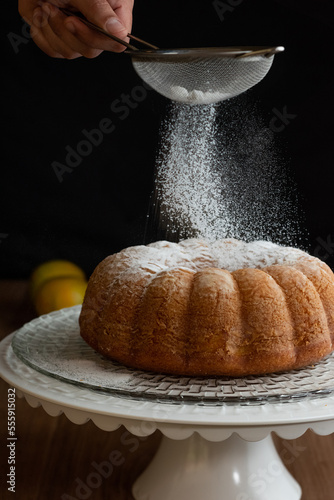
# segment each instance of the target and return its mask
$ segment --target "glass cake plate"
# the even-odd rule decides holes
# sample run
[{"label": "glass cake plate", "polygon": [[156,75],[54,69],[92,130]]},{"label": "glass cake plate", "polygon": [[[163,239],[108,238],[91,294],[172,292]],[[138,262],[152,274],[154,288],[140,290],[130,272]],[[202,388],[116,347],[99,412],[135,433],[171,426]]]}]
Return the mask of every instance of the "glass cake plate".
[{"label": "glass cake plate", "polygon": [[271,403],[296,401],[307,398],[325,397],[334,393],[334,353],[315,365],[303,369],[260,376],[250,376],[242,378],[220,377],[197,377],[168,375],[139,370],[131,369],[103,357],[86,344],[80,336],[78,318],[82,306],[75,306],[39,317],[26,324],[13,335],[12,348],[17,357],[27,365],[44,374],[59,380],[96,391],[101,391],[115,396],[141,400],[151,400],[179,404],[217,405],[228,404],[255,405]]}]

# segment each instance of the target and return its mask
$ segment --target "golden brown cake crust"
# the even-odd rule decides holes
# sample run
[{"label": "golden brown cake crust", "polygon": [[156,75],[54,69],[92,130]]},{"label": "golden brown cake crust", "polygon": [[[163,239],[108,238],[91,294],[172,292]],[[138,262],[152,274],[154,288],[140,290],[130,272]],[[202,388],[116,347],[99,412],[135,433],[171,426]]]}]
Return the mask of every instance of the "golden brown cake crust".
[{"label": "golden brown cake crust", "polygon": [[299,368],[317,362],[333,350],[334,334],[334,275],[326,264],[300,250],[279,246],[269,242],[246,243],[235,240],[223,240],[214,243],[193,239],[178,243],[159,242],[146,246],[131,247],[108,257],[97,266],[89,281],[79,321],[81,336],[95,350],[111,359],[133,368],[180,375],[220,375],[241,376],[274,372]]}]

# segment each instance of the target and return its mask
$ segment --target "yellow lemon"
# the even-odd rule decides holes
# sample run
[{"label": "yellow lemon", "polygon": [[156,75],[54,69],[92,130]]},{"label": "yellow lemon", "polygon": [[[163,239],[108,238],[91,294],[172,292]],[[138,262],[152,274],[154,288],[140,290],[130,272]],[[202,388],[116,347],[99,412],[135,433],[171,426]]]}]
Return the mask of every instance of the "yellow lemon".
[{"label": "yellow lemon", "polygon": [[58,278],[54,278],[44,282],[37,291],[34,300],[36,311],[39,315],[50,313],[49,312],[76,305],[82,304],[87,285],[86,279],[72,277],[60,277]]},{"label": "yellow lemon", "polygon": [[82,269],[71,261],[58,259],[54,260],[47,261],[39,265],[33,272],[30,278],[30,291],[32,299],[34,300],[37,292],[45,282],[53,278],[66,277],[77,278],[85,280],[85,275]]}]

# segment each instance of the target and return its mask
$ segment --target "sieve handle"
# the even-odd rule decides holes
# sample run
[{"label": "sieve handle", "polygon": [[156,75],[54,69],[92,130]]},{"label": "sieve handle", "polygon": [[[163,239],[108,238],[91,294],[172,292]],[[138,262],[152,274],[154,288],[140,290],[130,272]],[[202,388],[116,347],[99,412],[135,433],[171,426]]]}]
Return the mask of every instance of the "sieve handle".
[{"label": "sieve handle", "polygon": [[[140,50],[133,45],[104,30],[98,26],[91,22],[86,19],[82,14],[78,12],[74,12],[68,9],[64,8],[58,8],[61,12],[68,16],[73,16],[79,18],[85,25],[106,36],[123,45],[132,51]],[[152,49],[157,49],[159,48],[133,35],[129,34],[127,36],[131,39],[135,40]]]},{"label": "sieve handle", "polygon": [[260,55],[262,55],[266,57],[270,57],[276,54],[284,51],[284,47],[280,46],[276,46],[278,47],[267,48],[255,50],[248,52],[239,56],[236,57],[239,58],[243,58],[255,56]]}]

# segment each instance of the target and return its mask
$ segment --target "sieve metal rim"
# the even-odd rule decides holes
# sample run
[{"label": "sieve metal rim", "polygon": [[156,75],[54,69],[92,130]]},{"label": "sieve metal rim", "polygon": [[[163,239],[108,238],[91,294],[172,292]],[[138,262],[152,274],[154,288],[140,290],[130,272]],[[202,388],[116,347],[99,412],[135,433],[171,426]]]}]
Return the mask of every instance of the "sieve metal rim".
[{"label": "sieve metal rim", "polygon": [[277,53],[285,51],[283,46],[239,46],[237,47],[201,47],[191,48],[173,49],[135,50],[137,51],[127,50],[123,53],[130,55],[133,61],[151,61],[168,62],[189,61],[200,58],[241,58],[246,59],[249,57],[265,57],[267,58],[273,56]]}]

